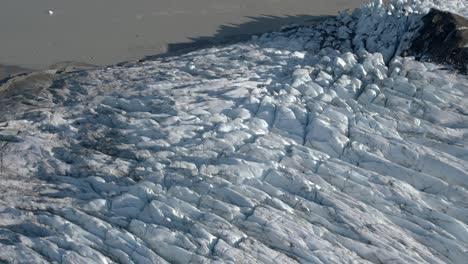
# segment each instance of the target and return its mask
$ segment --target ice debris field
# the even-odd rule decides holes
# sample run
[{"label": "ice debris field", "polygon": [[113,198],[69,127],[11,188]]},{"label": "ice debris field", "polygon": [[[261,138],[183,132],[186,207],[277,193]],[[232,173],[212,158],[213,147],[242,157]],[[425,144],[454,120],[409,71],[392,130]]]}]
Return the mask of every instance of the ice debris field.
[{"label": "ice debris field", "polygon": [[292,26],[275,33],[265,34],[243,43],[205,49],[178,56],[72,73],[54,74],[32,74],[30,85],[17,85],[3,93],[0,102],[0,263],[446,263],[468,263],[468,77],[440,65],[399,56],[417,30],[419,20],[433,7],[468,16],[468,3],[464,1],[398,1],[386,6],[376,1],[349,14],[345,13],[312,26]]}]

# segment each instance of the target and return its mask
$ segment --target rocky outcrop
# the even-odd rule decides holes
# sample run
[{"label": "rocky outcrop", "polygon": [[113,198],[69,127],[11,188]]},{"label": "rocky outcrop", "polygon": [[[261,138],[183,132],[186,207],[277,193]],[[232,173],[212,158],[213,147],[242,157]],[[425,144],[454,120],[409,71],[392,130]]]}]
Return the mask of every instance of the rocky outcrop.
[{"label": "rocky outcrop", "polygon": [[410,50],[410,54],[415,56],[420,59],[425,59],[440,63],[448,63],[463,73],[467,73],[468,57],[468,19],[453,13],[432,9],[423,19],[423,26],[418,37],[413,42]]}]

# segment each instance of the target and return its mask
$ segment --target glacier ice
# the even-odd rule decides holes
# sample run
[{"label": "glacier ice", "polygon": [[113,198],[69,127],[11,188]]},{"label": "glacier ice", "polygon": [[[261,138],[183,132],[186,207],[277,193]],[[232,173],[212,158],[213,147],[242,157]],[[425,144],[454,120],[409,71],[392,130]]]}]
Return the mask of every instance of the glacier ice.
[{"label": "glacier ice", "polygon": [[394,0],[389,7],[377,1],[349,14],[345,13],[314,26],[291,27],[279,32],[266,34],[247,42],[200,50],[179,56],[71,73],[37,73],[24,77],[22,85],[4,84],[0,101],[0,262],[23,263],[200,263],[210,262],[247,263],[465,263],[468,255],[468,110],[468,77],[432,63],[417,61],[399,54],[417,27],[418,19],[433,6],[468,16],[466,1],[414,1]]}]

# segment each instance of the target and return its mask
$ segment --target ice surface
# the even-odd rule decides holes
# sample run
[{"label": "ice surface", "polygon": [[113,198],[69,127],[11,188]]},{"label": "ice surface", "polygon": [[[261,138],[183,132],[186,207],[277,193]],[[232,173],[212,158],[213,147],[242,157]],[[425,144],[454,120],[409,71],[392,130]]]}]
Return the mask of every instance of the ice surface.
[{"label": "ice surface", "polygon": [[[407,35],[411,11],[423,15],[431,5],[468,15],[465,1],[419,2],[393,1],[389,10],[378,3],[364,7],[351,15],[343,14],[314,27],[295,27],[256,38],[249,42],[197,51],[181,56],[95,70],[35,78],[37,85],[43,84],[44,89],[10,91],[2,98],[0,132],[0,174],[2,178],[0,212],[0,261],[16,263],[203,263],[207,262],[254,263],[465,263],[468,255],[468,144],[468,77],[444,69],[438,65],[399,56],[394,48],[403,44],[388,40]],[[387,23],[395,25],[395,30],[369,30],[366,25],[379,26]]]}]

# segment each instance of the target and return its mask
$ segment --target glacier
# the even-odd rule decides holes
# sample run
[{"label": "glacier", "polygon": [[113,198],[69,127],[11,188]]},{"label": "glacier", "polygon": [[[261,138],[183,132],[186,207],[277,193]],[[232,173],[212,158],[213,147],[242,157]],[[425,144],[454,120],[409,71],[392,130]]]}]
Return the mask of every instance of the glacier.
[{"label": "glacier", "polygon": [[452,11],[468,18],[468,4],[465,0],[428,1],[391,0],[388,5],[376,0],[349,14],[345,12],[312,26],[291,25],[275,32],[253,37],[250,41],[198,50],[182,55],[67,73],[52,71],[33,73],[4,81],[0,90],[0,262],[5,263],[468,263],[468,76],[456,72],[448,66],[416,60],[403,54],[420,26],[421,19],[431,8]]}]

